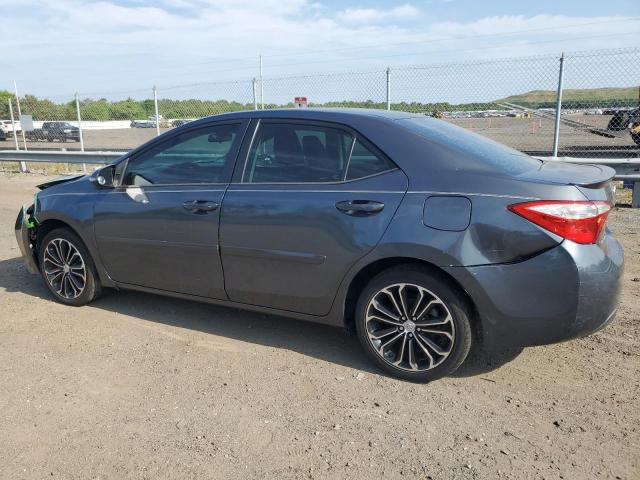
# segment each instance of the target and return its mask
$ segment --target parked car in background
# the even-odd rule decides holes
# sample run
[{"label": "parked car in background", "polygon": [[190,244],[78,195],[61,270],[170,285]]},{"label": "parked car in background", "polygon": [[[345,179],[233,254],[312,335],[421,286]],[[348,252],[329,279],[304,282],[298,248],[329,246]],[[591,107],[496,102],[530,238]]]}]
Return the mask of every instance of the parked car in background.
[{"label": "parked car in background", "polygon": [[410,381],[427,382],[451,373],[463,362],[473,344],[499,348],[545,344],[585,336],[607,325],[615,316],[623,266],[623,250],[605,225],[613,200],[613,168],[540,161],[453,125],[422,115],[374,110],[291,109],[239,112],[205,118],[172,130],[152,140],[92,174],[42,184],[33,205],[18,212],[15,235],[30,272],[39,273],[54,298],[67,305],[82,306],[97,298],[104,287],[138,290],[287,316],[355,330],[366,355],[385,372]]},{"label": "parked car in background", "polygon": [[42,140],[50,142],[57,140],[61,142],[72,141],[80,142],[80,133],[79,128],[74,126],[67,122],[55,121],[57,122],[44,122],[41,128],[25,132],[26,138],[33,141],[38,141]]},{"label": "parked car in background", "polygon": [[5,130],[0,129],[0,141],[2,141],[7,140],[8,136],[4,131]]},{"label": "parked car in background", "polygon": [[194,120],[192,119],[176,119],[171,122],[171,126],[175,128],[175,127],[179,127],[184,125]]},{"label": "parked car in background", "polygon": [[155,120],[132,120],[130,124],[131,128],[155,128],[156,124]]},{"label": "parked car in background", "polygon": [[[150,116],[145,120],[132,120],[130,124],[131,128],[156,128],[156,120],[155,116]],[[161,114],[158,118],[159,124],[161,128],[168,128],[170,125],[167,119],[166,120]]]},{"label": "parked car in background", "polygon": [[[13,134],[14,126],[14,122],[13,124],[11,120],[0,120],[0,131],[4,132],[8,138],[10,136]],[[15,122],[16,133],[20,133],[21,131],[19,122]]]}]

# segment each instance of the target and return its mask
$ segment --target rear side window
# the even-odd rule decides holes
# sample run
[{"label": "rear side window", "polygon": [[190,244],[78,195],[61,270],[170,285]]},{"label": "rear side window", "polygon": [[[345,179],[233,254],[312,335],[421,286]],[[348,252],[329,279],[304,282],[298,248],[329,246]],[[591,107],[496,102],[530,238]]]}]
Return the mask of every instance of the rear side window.
[{"label": "rear side window", "polygon": [[475,167],[491,171],[516,175],[532,170],[538,170],[542,162],[523,153],[484,137],[447,123],[429,118],[409,118],[398,121],[413,132],[432,142],[439,144],[452,151],[460,153],[459,157],[469,159],[462,168],[471,168]]},{"label": "rear side window", "polygon": [[243,183],[333,183],[362,178],[396,168],[390,160],[350,132],[337,127],[287,123],[275,123],[263,122],[259,126],[251,146],[243,176]]},{"label": "rear side window", "polygon": [[230,171],[240,139],[241,124],[223,124],[186,132],[171,139],[131,160],[128,165],[124,178],[123,185],[144,186],[158,184],[166,185],[177,184],[223,183],[229,181]]},{"label": "rear side window", "polygon": [[313,183],[341,181],[344,177],[354,137],[348,132],[335,128],[311,125],[302,125],[286,123],[269,123],[265,122],[260,124],[249,153],[248,160],[243,177],[243,182],[250,183]]},{"label": "rear side window", "polygon": [[388,159],[381,154],[376,153],[369,148],[360,140],[356,140],[349,163],[346,180],[353,180],[384,172],[395,168],[395,165]]}]

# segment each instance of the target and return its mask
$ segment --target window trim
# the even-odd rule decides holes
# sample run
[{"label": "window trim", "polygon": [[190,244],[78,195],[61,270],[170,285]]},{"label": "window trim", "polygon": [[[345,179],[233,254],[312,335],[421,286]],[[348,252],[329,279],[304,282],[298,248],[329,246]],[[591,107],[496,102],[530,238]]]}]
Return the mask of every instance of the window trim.
[{"label": "window trim", "polygon": [[[230,166],[226,167],[226,172],[227,181],[219,182],[176,183],[161,183],[145,186],[142,188],[165,187],[170,186],[174,187],[179,186],[185,187],[215,185],[227,185],[231,183],[237,162],[242,151],[242,147],[245,142],[245,137],[249,124],[249,120],[240,118],[242,119],[231,119],[194,126],[191,128],[175,132],[160,141],[150,141],[148,145],[144,145],[132,155],[125,158],[121,163],[126,163],[121,174],[121,179],[124,179],[131,162],[146,154],[151,150],[160,147],[173,140],[178,136],[212,128],[213,127],[225,125],[240,125],[239,138],[237,141],[235,155],[230,161]],[[125,189],[132,186],[119,183],[118,188]]]},{"label": "window trim", "polygon": [[[396,163],[370,140],[353,128],[347,125],[341,123],[318,120],[311,120],[283,117],[278,118],[253,118],[252,125],[252,130],[250,141],[246,142],[241,149],[237,164],[239,161],[243,161],[243,167],[240,172],[235,168],[230,185],[261,185],[265,186],[280,185],[339,185],[358,181],[380,175],[400,169]],[[331,128],[348,132],[353,137],[353,141],[342,180],[326,182],[244,182],[244,175],[249,162],[249,156],[256,138],[258,130],[263,123],[272,124],[288,124],[312,126],[316,126],[326,128]],[[348,180],[346,178],[353,151],[356,141],[360,141],[375,154],[383,157],[394,167],[389,169],[366,176]]]}]

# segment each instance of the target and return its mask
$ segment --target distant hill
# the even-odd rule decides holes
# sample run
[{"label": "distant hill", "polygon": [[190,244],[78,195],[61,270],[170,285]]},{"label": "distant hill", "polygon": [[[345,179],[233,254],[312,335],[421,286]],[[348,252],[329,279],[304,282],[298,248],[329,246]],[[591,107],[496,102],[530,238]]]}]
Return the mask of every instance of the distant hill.
[{"label": "distant hill", "polygon": [[[580,104],[586,106],[590,104],[594,106],[604,106],[612,104],[626,104],[633,105],[638,103],[638,87],[613,88],[577,89],[563,89],[563,104],[571,103]],[[511,96],[500,100],[496,100],[496,103],[502,102],[506,102],[531,106],[552,106],[556,100],[556,91],[548,90],[536,90],[525,93]]]}]

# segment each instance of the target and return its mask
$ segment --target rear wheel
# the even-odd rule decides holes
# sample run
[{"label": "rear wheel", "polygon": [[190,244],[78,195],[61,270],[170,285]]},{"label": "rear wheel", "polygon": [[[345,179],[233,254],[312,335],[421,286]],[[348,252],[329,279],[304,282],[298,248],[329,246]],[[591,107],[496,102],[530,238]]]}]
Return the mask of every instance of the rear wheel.
[{"label": "rear wheel", "polygon": [[412,266],[404,266],[386,270],[372,279],[359,298],[356,315],[356,328],[360,342],[369,358],[384,370],[396,377],[415,382],[427,382],[441,378],[455,371],[465,359],[471,346],[470,312],[465,300],[455,285],[443,275]]},{"label": "rear wheel", "polygon": [[101,288],[94,264],[88,251],[79,237],[68,229],[61,228],[53,230],[46,235],[40,244],[39,253],[39,262],[41,273],[46,285],[58,301],[67,305],[80,306],[87,304],[99,296],[101,292]]}]

